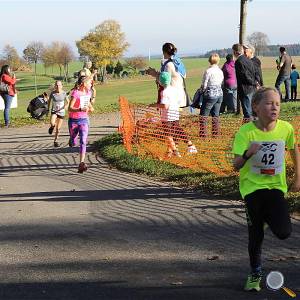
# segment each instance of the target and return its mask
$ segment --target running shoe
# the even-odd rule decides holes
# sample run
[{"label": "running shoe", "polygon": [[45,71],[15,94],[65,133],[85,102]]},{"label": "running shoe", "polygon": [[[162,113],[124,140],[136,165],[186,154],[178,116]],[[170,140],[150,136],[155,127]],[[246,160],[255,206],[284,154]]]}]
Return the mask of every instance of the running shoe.
[{"label": "running shoe", "polygon": [[189,145],[187,151],[188,154],[196,154],[198,152],[196,147],[194,146],[196,145]]},{"label": "running shoe", "polygon": [[74,147],[75,146],[74,143],[73,143],[71,138],[69,138],[69,142],[68,143],[69,147]]},{"label": "running shoe", "polygon": [[48,130],[48,133],[51,135],[52,134],[55,127],[56,126],[50,126]]},{"label": "running shoe", "polygon": [[55,141],[54,143],[54,147],[59,147],[59,143]]},{"label": "running shoe", "polygon": [[85,163],[83,162],[81,162],[78,167],[78,173],[84,173],[82,172],[87,171],[87,167]]},{"label": "running shoe", "polygon": [[165,159],[171,158],[173,155],[173,151],[171,150],[169,151],[167,151],[165,155]]},{"label": "running shoe", "polygon": [[253,273],[249,275],[248,276],[244,289],[246,291],[256,290],[257,292],[261,290],[260,284],[262,277],[262,273]]},{"label": "running shoe", "polygon": [[179,151],[177,150],[173,150],[173,156],[181,158],[182,157]]},{"label": "running shoe", "polygon": [[177,157],[181,158],[182,157],[179,151],[177,150],[171,150],[167,151],[165,155],[165,159],[168,159],[174,157],[174,156]]}]

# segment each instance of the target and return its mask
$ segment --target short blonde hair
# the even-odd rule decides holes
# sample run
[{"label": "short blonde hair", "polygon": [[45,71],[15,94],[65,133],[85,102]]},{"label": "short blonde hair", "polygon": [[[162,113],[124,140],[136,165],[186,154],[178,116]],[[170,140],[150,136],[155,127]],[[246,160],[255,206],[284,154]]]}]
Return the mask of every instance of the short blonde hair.
[{"label": "short blonde hair", "polygon": [[274,92],[276,94],[280,97],[280,95],[277,89],[273,87],[261,87],[255,92],[252,98],[252,103],[253,105],[257,105],[263,100],[269,98],[265,95],[270,92]]},{"label": "short blonde hair", "polygon": [[220,60],[220,58],[218,54],[216,53],[214,53],[210,55],[209,60],[208,58],[209,63],[213,65],[214,64],[218,64]]},{"label": "short blonde hair", "polygon": [[277,89],[273,87],[261,87],[255,92],[252,98],[251,104],[252,108],[253,116],[257,116],[256,112],[255,111],[255,107],[262,101],[269,98],[268,97],[267,94],[270,92],[272,92],[276,94],[279,98],[280,100],[280,95]]}]

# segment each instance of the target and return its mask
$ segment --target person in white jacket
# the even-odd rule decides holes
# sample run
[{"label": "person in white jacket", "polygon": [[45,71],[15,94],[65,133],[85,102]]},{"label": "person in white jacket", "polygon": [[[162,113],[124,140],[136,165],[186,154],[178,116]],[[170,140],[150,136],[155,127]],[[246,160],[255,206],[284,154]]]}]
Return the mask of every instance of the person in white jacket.
[{"label": "person in white jacket", "polygon": [[218,66],[220,59],[219,54],[215,53],[211,54],[208,60],[211,66],[204,72],[201,88],[203,95],[203,100],[202,104],[200,108],[200,137],[207,137],[207,120],[210,115],[213,117],[212,123],[212,135],[216,137],[219,133],[219,114],[220,108],[223,98],[222,84],[224,79],[223,71]]}]

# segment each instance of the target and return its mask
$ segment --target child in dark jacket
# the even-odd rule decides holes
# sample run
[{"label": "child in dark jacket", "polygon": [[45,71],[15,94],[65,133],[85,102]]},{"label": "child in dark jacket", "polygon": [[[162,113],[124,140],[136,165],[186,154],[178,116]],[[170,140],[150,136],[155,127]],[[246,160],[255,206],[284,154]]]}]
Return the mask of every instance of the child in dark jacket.
[{"label": "child in dark jacket", "polygon": [[235,63],[233,59],[233,55],[229,53],[226,57],[226,61],[223,66],[222,69],[224,76],[223,98],[223,101],[220,109],[220,113],[224,113],[226,108],[227,108],[227,112],[233,113],[236,111],[237,105],[237,83],[235,71]]},{"label": "child in dark jacket", "polygon": [[299,78],[299,74],[296,69],[296,65],[294,64],[292,64],[292,71],[290,76],[291,82],[291,100],[296,100],[297,98],[297,81],[300,77]]}]

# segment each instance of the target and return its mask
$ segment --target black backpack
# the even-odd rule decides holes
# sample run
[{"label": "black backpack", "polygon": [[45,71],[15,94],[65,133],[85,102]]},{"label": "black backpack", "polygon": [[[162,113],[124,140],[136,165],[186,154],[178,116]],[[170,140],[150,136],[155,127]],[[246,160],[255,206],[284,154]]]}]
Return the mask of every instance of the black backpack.
[{"label": "black backpack", "polygon": [[46,114],[48,113],[48,102],[47,95],[42,94],[38,96],[31,100],[27,108],[27,112],[31,114],[31,117],[39,120],[40,119]]}]

